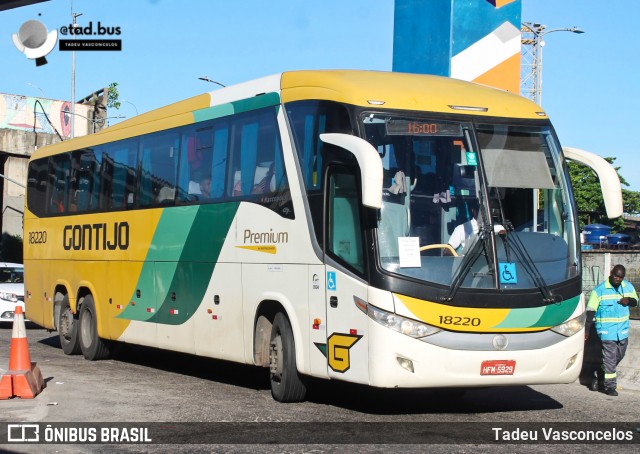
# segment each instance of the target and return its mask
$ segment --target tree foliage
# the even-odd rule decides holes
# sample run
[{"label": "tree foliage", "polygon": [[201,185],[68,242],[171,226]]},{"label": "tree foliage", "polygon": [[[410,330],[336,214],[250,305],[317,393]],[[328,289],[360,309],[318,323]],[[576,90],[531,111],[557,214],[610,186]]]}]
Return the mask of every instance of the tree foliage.
[{"label": "tree foliage", "polygon": [[623,198],[623,207],[625,213],[634,214],[640,213],[640,192],[635,192],[624,189],[622,190]]},{"label": "tree foliage", "polygon": [[0,237],[0,261],[16,263],[23,263],[23,241],[21,236],[17,235],[12,235],[5,232]]},{"label": "tree foliage", "polygon": [[119,98],[118,83],[114,82],[109,85],[108,90],[107,108],[112,108],[119,109],[121,105]]}]

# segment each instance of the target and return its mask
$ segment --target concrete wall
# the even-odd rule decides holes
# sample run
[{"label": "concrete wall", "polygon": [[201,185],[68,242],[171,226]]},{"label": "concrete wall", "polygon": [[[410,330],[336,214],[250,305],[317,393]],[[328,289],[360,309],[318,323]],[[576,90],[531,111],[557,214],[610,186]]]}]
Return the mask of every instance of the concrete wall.
[{"label": "concrete wall", "polygon": [[[71,138],[71,124],[73,120],[74,136],[81,136],[89,133],[90,127],[89,113],[91,106],[79,104],[75,105],[74,115],[71,115],[71,102],[31,97],[20,95],[0,93],[0,129],[10,129],[26,131],[31,131],[35,130],[40,133],[49,134],[55,134],[55,129],[64,138]],[[1,150],[13,153],[21,153],[21,151],[5,149]],[[33,149],[27,151],[31,153]]]},{"label": "concrete wall", "polygon": [[[25,197],[25,189],[22,187],[6,179],[4,186],[2,214],[2,233],[8,233],[12,235],[23,235],[23,216]],[[9,157],[5,164],[4,169],[5,175],[10,176],[11,179],[26,185],[27,177],[27,169],[28,159],[19,157]]]},{"label": "concrete wall", "polygon": [[[4,169],[0,169],[0,173],[8,178],[26,186],[28,159],[35,149],[37,144],[37,149],[53,143],[59,142],[59,138],[54,134],[43,133],[14,129],[0,129],[0,153],[7,153]],[[22,236],[23,222],[22,218],[24,207],[25,189],[7,179],[2,179],[0,183],[2,190],[2,219],[1,232]]]},{"label": "concrete wall", "polygon": [[[94,109],[92,105],[75,103],[74,115],[71,114],[71,104],[67,101],[63,101],[0,93],[0,153],[6,161],[0,173],[21,184],[26,185],[28,159],[36,149],[60,141],[59,134],[66,140],[71,137],[71,122],[73,122],[74,136],[82,136],[100,130],[103,125],[90,120]],[[2,190],[2,217],[1,232],[22,236],[25,189],[5,178],[0,183]]]},{"label": "concrete wall", "polygon": [[[633,284],[637,291],[640,291],[640,252],[632,252],[621,250],[611,250],[613,251],[601,250],[603,251],[582,252],[583,278],[583,292],[587,299],[590,293],[596,285],[608,278],[611,268],[617,264],[622,264],[626,269],[626,279]],[[630,308],[632,319],[640,319],[640,308]]]}]

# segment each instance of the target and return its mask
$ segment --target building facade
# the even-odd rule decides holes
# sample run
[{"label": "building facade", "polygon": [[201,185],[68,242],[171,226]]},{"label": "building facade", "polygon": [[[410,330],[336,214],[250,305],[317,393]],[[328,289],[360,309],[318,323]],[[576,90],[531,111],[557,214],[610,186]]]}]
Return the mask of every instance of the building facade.
[{"label": "building facade", "polygon": [[2,208],[0,231],[4,234],[22,236],[22,224],[28,159],[35,150],[44,146],[74,137],[86,135],[100,130],[106,126],[106,110],[107,88],[93,93],[75,104],[73,111],[70,102],[12,94],[0,93],[0,174],[2,178],[1,204]]}]

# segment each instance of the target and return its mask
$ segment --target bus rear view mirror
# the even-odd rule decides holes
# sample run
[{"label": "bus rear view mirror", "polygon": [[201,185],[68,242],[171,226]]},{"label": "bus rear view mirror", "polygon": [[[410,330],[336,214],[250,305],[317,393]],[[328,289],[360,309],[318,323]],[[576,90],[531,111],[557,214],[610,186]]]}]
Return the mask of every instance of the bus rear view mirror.
[{"label": "bus rear view mirror", "polygon": [[380,209],[382,205],[382,199],[383,169],[381,159],[376,149],[367,141],[358,137],[350,135],[337,133],[328,133],[324,134],[320,134],[320,138],[323,142],[341,147],[354,155],[360,168],[361,179],[362,205],[376,209]]},{"label": "bus rear view mirror", "polygon": [[608,218],[613,219],[622,216],[623,212],[623,202],[621,192],[621,184],[617,172],[614,167],[601,157],[593,153],[583,150],[571,147],[563,147],[565,158],[576,161],[591,168],[597,175],[600,182],[601,189]]}]

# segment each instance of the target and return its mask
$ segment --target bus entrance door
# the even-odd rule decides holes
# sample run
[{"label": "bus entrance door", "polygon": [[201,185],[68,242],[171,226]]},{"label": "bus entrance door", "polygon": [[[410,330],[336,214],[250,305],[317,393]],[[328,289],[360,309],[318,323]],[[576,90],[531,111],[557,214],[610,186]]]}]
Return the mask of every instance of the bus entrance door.
[{"label": "bus entrance door", "polygon": [[337,269],[327,265],[326,269],[327,333],[327,350],[328,372],[330,377],[361,383],[367,383],[368,377],[368,356],[366,334],[367,318],[355,305],[356,299],[366,300],[367,288],[362,282],[337,270]]},{"label": "bus entrance door", "polygon": [[327,324],[327,306],[325,302],[326,295],[325,270],[325,265],[310,265],[308,273],[309,291],[309,315],[312,328],[309,338],[310,342],[310,371],[311,375],[319,377],[327,378],[326,352]]}]

